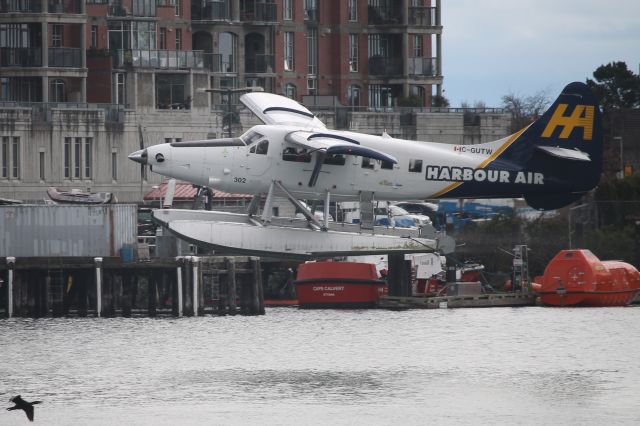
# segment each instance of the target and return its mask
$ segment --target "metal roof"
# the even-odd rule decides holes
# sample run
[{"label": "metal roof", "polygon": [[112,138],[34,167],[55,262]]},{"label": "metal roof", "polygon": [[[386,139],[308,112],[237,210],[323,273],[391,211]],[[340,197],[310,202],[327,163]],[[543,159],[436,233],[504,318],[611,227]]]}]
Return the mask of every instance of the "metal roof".
[{"label": "metal roof", "polygon": [[[188,182],[182,181],[177,181],[174,196],[174,201],[190,201],[194,199],[199,188]],[[163,181],[156,190],[155,188],[145,194],[143,200],[148,201],[159,200],[161,196],[164,200],[166,196],[168,181]],[[246,194],[234,194],[216,190],[212,188],[213,199],[214,198],[229,200],[249,199],[253,196]]]}]

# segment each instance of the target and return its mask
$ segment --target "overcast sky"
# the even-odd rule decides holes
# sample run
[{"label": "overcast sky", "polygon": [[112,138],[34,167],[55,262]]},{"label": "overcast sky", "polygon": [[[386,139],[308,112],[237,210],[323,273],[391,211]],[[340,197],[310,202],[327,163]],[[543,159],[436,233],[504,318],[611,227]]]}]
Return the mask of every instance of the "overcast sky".
[{"label": "overcast sky", "polygon": [[599,65],[622,60],[637,75],[640,61],[640,0],[610,0],[606,1],[574,0],[442,0],[443,47],[442,52],[445,96],[454,107],[465,101],[472,106],[477,101],[483,101],[488,107],[501,106],[501,97],[509,92],[524,97],[546,90],[551,101],[568,82],[585,81]]}]

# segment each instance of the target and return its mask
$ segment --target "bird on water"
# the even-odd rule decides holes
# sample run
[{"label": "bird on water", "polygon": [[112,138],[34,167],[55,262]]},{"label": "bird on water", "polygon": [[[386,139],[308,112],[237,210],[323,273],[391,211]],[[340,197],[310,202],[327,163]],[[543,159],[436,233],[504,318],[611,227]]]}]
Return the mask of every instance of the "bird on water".
[{"label": "bird on water", "polygon": [[34,421],[34,405],[42,402],[38,401],[29,402],[22,399],[21,394],[13,397],[10,401],[14,403],[15,405],[6,409],[10,411],[13,410],[23,410],[27,416],[30,421]]}]

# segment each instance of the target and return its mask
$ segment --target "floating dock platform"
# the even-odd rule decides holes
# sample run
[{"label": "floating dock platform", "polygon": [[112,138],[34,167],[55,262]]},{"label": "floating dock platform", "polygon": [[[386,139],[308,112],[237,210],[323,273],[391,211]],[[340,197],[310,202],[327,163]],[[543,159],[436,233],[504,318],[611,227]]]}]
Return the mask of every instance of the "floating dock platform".
[{"label": "floating dock platform", "polygon": [[435,309],[458,308],[502,307],[533,306],[536,304],[537,295],[529,293],[493,293],[491,294],[455,296],[417,297],[403,296],[382,296],[379,298],[378,307],[384,309],[396,310],[415,309]]}]

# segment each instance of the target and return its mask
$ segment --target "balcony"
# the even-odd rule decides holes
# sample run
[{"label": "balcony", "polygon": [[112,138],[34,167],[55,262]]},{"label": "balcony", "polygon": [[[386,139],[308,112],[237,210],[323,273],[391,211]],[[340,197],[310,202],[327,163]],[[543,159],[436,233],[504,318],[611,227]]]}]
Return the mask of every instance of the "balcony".
[{"label": "balcony", "polygon": [[48,13],[78,14],[83,14],[83,7],[84,0],[48,0]]},{"label": "balcony", "polygon": [[434,77],[439,76],[438,63],[437,58],[421,57],[412,57],[408,59],[408,71],[409,75]]},{"label": "balcony", "polygon": [[252,55],[245,58],[245,73],[273,73],[275,69],[275,60],[274,55],[260,54],[255,54],[257,55]]},{"label": "balcony", "polygon": [[225,59],[222,54],[204,53],[204,60],[205,68],[215,73],[237,73],[237,69],[234,58],[231,56],[227,56]]},{"label": "balcony", "polygon": [[408,19],[409,25],[413,26],[426,27],[431,27],[440,26],[437,17],[437,7],[409,7]]},{"label": "balcony", "polygon": [[109,5],[107,11],[107,16],[114,17],[124,17],[130,15],[129,11],[124,7],[120,5]]},{"label": "balcony", "polygon": [[399,75],[403,74],[403,59],[400,57],[389,57],[375,56],[368,59],[369,75],[382,76],[388,76]]},{"label": "balcony", "polygon": [[42,13],[42,2],[38,0],[2,0],[0,3],[0,13]]},{"label": "balcony", "polygon": [[176,7],[176,0],[155,0],[156,6],[157,7]]},{"label": "balcony", "polygon": [[397,25],[402,23],[402,18],[400,12],[397,7],[395,8],[390,7],[386,6],[368,6],[368,23],[371,25]]},{"label": "balcony", "polygon": [[132,50],[116,50],[114,57],[114,67],[119,68],[129,67],[140,68],[173,69],[181,69],[190,68],[201,69],[205,67],[202,51],[154,50],[130,49]]},{"label": "balcony", "polygon": [[240,18],[242,21],[253,22],[277,22],[277,6],[273,3],[264,3],[253,0],[245,0],[241,5],[240,14]]},{"label": "balcony", "polygon": [[209,0],[202,3],[196,2],[192,2],[192,19],[198,21],[200,20],[205,21],[230,21],[231,17],[229,0]]},{"label": "balcony", "polygon": [[82,68],[82,49],[78,48],[66,48],[48,48],[48,67]]},{"label": "balcony", "polygon": [[42,52],[40,48],[0,48],[0,66],[5,67],[42,67]]}]

